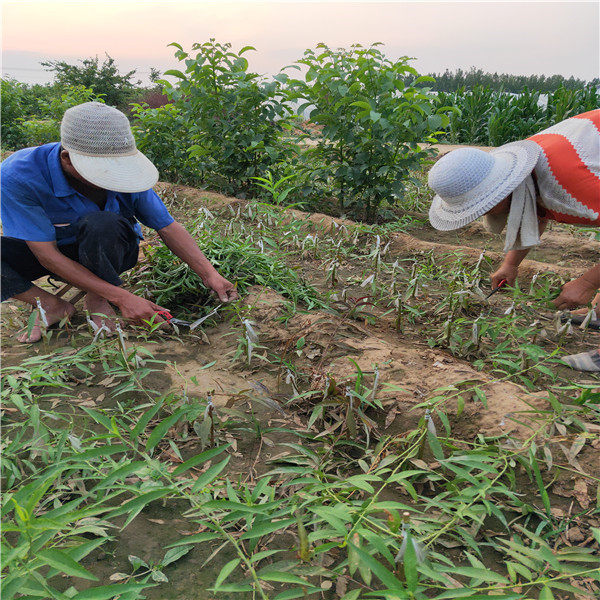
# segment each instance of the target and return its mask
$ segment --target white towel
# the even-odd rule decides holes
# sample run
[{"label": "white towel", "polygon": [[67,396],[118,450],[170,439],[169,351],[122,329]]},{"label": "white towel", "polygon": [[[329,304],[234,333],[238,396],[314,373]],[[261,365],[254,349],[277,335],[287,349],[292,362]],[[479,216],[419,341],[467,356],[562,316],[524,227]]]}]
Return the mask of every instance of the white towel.
[{"label": "white towel", "polygon": [[531,174],[513,191],[507,223],[504,251],[517,250],[529,248],[540,244],[539,225],[537,214],[536,193],[535,187]]}]

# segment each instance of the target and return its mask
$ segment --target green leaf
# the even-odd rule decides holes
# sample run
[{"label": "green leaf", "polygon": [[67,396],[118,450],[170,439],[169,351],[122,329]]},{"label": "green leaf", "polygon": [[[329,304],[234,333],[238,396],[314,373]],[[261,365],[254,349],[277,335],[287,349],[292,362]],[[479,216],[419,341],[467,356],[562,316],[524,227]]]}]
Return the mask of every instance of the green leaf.
[{"label": "green leaf", "polygon": [[187,79],[187,77],[184,73],[179,70],[175,69],[170,69],[166,71],[162,74],[165,76],[169,75],[172,76],[185,80]]},{"label": "green leaf", "polygon": [[282,583],[287,583],[305,585],[311,585],[307,581],[291,573],[284,572],[280,571],[262,571],[257,574],[259,578],[266,581],[270,581]]},{"label": "green leaf", "polygon": [[306,598],[312,594],[322,594],[323,592],[322,588],[313,586],[309,584],[306,584],[301,587],[291,588],[277,594],[272,600],[292,600],[298,598]]},{"label": "green leaf", "polygon": [[427,436],[428,443],[430,447],[435,458],[439,461],[443,461],[445,459],[442,447],[436,435],[435,435],[428,429],[426,434]]},{"label": "green leaf", "polygon": [[201,463],[206,462],[226,450],[226,449],[232,445],[229,443],[225,445],[207,450],[189,459],[174,469],[171,475],[176,476]]},{"label": "green leaf", "polygon": [[[169,488],[160,488],[155,490],[154,490],[135,497],[127,502],[111,511],[108,516],[112,518],[112,517],[127,513],[137,515],[145,506],[151,502],[167,495],[172,490]],[[124,528],[127,525],[123,525]]]},{"label": "green leaf", "polygon": [[554,600],[554,596],[550,588],[546,586],[544,586],[541,590],[539,596],[538,595],[538,600]]},{"label": "green leaf", "polygon": [[417,590],[418,582],[417,558],[411,533],[407,531],[406,536],[406,549],[403,557],[405,578],[408,590],[413,593]]},{"label": "green leaf", "polygon": [[493,582],[506,584],[510,584],[510,581],[505,577],[489,569],[478,568],[474,567],[454,567],[451,572],[462,575],[486,582]]},{"label": "green leaf", "polygon": [[162,568],[176,561],[183,556],[191,551],[193,547],[192,545],[185,545],[183,546],[175,547],[168,550],[162,560],[160,564],[161,568]]},{"label": "green leaf", "polygon": [[230,459],[230,456],[227,456],[224,460],[210,467],[196,479],[191,490],[194,493],[201,489],[205,487],[215,479],[223,470],[227,465]]},{"label": "green leaf", "polygon": [[552,519],[552,515],[550,502],[548,494],[543,482],[539,467],[536,459],[532,451],[530,451],[530,461],[535,478],[542,500],[544,507],[549,518]]},{"label": "green leaf", "polygon": [[207,532],[203,532],[193,535],[187,536],[178,541],[165,546],[166,549],[171,548],[179,546],[192,544],[197,543],[203,543],[214,539],[218,537],[217,533]]},{"label": "green leaf", "polygon": [[404,588],[401,582],[397,579],[395,575],[382,565],[369,554],[360,548],[349,542],[348,545],[353,547],[354,549],[360,557],[362,561],[385,586],[388,589],[392,591],[403,591]]},{"label": "green leaf", "polygon": [[164,399],[160,399],[151,409],[143,413],[136,424],[131,433],[131,439],[134,440],[138,437],[145,428],[150,421],[160,409],[163,405]]},{"label": "green leaf", "polygon": [[165,419],[155,427],[146,442],[145,447],[146,451],[151,451],[162,439],[168,431],[183,415],[189,411],[189,407],[185,406],[179,408],[171,415]]},{"label": "green leaf", "polygon": [[282,530],[288,527],[296,522],[296,519],[291,518],[289,519],[284,519],[276,521],[261,522],[255,525],[248,531],[241,536],[240,539],[250,539],[260,537],[271,533],[275,531]]},{"label": "green leaf", "polygon": [[218,575],[214,585],[214,590],[217,591],[221,585],[240,563],[242,559],[237,558],[230,561],[223,566]]},{"label": "green leaf", "polygon": [[118,597],[122,598],[124,594],[130,593],[137,594],[145,589],[156,586],[155,584],[143,583],[127,583],[123,584],[117,584],[90,588],[82,591],[73,596],[72,600],[112,600]]},{"label": "green leaf", "polygon": [[133,461],[133,462],[125,464],[111,472],[90,490],[93,492],[99,489],[111,488],[113,483],[119,480],[121,480],[139,471],[147,466],[145,461]]},{"label": "green leaf", "polygon": [[36,552],[36,556],[42,560],[46,564],[68,575],[82,578],[94,581],[98,581],[98,578],[80,565],[64,551],[56,548],[50,548]]}]

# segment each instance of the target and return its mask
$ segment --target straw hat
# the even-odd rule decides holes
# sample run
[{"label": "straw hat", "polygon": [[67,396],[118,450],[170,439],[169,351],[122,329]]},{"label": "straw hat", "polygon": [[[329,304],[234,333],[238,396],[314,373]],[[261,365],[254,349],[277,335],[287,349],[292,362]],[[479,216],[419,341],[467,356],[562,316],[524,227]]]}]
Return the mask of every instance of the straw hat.
[{"label": "straw hat", "polygon": [[72,107],[66,111],[61,122],[61,145],[69,154],[73,166],[80,175],[91,183],[104,189],[117,192],[132,193],[145,191],[153,187],[158,180],[158,171],[151,161],[143,154],[137,150],[129,122],[125,114],[114,108],[98,102],[88,102]]},{"label": "straw hat", "polygon": [[436,193],[431,205],[429,213],[430,222],[436,229],[445,231],[457,229],[470,223],[490,210],[511,193],[531,173],[537,162],[542,148],[530,139],[506,144],[489,152],[473,148],[461,148],[450,152],[441,158],[430,170],[428,180],[429,185]]}]

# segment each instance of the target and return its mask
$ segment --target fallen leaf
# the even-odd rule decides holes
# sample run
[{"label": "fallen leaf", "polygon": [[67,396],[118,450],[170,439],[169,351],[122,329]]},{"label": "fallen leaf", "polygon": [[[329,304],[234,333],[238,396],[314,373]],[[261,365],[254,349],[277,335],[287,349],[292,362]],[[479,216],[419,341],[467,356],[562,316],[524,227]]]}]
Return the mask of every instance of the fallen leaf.
[{"label": "fallen leaf", "polygon": [[345,576],[341,576],[337,578],[336,583],[336,593],[340,598],[346,594],[348,580]]},{"label": "fallen leaf", "polygon": [[571,527],[567,532],[567,537],[571,542],[575,543],[582,542],[585,538],[584,534],[579,527]]},{"label": "fallen leaf", "polygon": [[577,479],[574,486],[573,494],[582,508],[586,511],[590,504],[590,499],[588,495],[587,486],[587,482],[583,479]]},{"label": "fallen leaf", "polygon": [[387,429],[394,421],[398,412],[397,409],[391,409],[386,416],[386,418],[384,428]]}]

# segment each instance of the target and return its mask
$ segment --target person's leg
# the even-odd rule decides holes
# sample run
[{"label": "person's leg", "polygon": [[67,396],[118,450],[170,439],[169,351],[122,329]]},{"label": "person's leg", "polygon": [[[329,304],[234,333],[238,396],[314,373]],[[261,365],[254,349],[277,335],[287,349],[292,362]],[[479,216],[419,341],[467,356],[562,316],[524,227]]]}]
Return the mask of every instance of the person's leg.
[{"label": "person's leg", "polygon": [[[114,285],[122,285],[120,274],[132,268],[137,264],[139,249],[139,239],[131,223],[120,215],[110,212],[101,211],[89,214],[78,221],[78,232],[77,236],[78,248],[78,262],[102,279]],[[85,305],[95,323],[100,326],[101,320],[112,331],[115,326],[112,320],[116,313],[106,299],[94,293],[87,293],[85,301]],[[104,315],[109,319],[103,319]]]},{"label": "person's leg", "polygon": [[[2,237],[0,250],[1,254],[1,300],[3,301],[13,298],[27,303],[37,309],[38,298],[45,314],[46,324],[50,326],[73,314],[76,310],[70,303],[34,285],[33,281],[50,273],[42,266],[24,241],[12,238]],[[21,342],[35,342],[41,338],[42,320],[39,316],[29,336],[25,330],[17,339]]]}]

